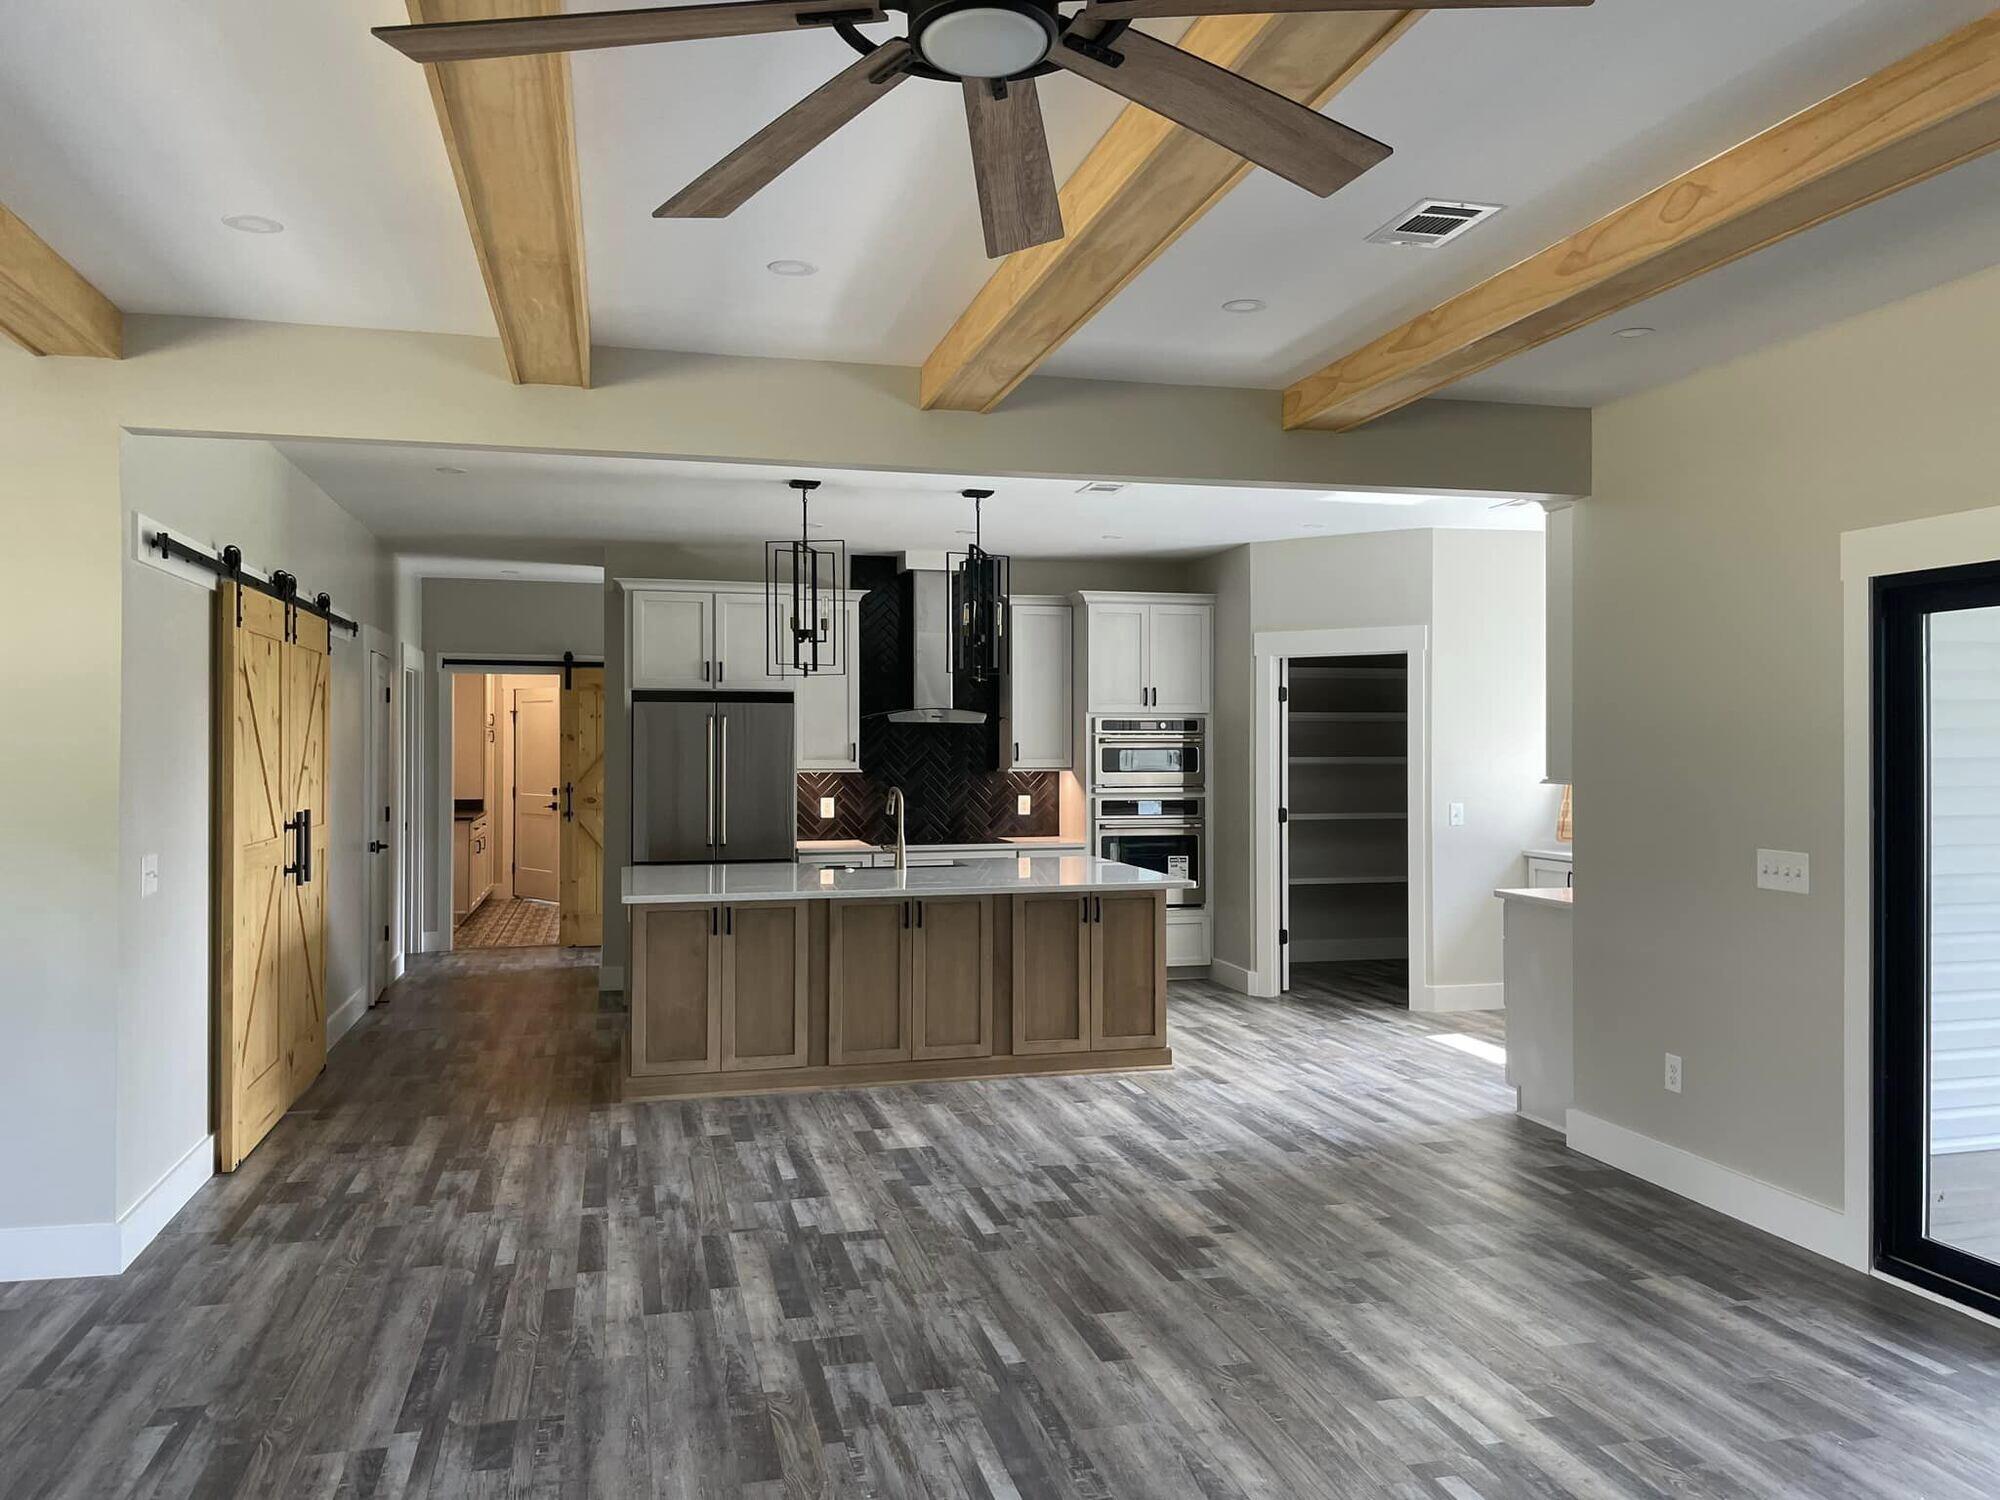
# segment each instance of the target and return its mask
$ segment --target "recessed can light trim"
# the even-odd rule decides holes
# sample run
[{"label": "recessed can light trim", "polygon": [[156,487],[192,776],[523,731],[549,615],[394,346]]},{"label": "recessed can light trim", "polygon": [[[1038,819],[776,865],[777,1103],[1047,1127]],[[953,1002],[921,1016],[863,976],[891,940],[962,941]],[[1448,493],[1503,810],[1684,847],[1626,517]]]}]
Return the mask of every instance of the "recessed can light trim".
[{"label": "recessed can light trim", "polygon": [[1613,336],[1622,339],[1637,339],[1650,336],[1658,331],[1652,326],[1635,325],[1616,329]]},{"label": "recessed can light trim", "polygon": [[222,217],[221,223],[235,231],[251,234],[270,235],[284,232],[285,226],[282,222],[264,215],[252,214],[235,214]]},{"label": "recessed can light trim", "polygon": [[1222,311],[1234,314],[1251,314],[1265,310],[1267,305],[1263,300],[1254,298],[1238,298],[1227,300],[1220,304]]},{"label": "recessed can light trim", "polygon": [[772,274],[788,277],[809,277],[817,274],[819,268],[810,262],[794,259],[778,259],[767,263],[766,268]]},{"label": "recessed can light trim", "polygon": [[466,474],[468,470],[462,467],[453,465],[437,465],[433,471],[441,475],[458,476]]}]

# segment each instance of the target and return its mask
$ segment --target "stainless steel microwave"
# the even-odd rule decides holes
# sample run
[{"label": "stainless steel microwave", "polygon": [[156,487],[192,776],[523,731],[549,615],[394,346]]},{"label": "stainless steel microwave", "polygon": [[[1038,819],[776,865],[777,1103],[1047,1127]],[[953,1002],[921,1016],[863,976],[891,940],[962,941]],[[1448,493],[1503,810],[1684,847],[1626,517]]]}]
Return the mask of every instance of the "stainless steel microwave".
[{"label": "stainless steel microwave", "polygon": [[1204,788],[1205,766],[1204,721],[1200,719],[1145,719],[1099,718],[1092,723],[1093,790],[1102,794],[1130,791],[1198,792]]}]

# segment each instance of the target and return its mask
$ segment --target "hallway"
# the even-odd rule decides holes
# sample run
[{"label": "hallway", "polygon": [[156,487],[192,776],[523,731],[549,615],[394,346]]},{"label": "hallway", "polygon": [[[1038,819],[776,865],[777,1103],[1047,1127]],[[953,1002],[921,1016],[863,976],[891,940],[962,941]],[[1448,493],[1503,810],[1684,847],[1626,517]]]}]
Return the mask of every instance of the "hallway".
[{"label": "hallway", "polygon": [[1421,1018],[1374,998],[1262,1003],[1201,983],[1175,984],[1175,1070],[1116,1078],[1028,1079],[662,1105],[615,1103],[612,1080],[621,1016],[599,1010],[593,953],[467,952],[423,961],[335,1050],[326,1073],[234,1178],[214,1180],[122,1279],[0,1286],[0,1493],[9,1496],[807,1495],[1221,1497],[1990,1496],[2000,1334],[1815,1259],[1581,1158],[1513,1115],[1496,1066],[1447,1044],[1453,1018]]}]

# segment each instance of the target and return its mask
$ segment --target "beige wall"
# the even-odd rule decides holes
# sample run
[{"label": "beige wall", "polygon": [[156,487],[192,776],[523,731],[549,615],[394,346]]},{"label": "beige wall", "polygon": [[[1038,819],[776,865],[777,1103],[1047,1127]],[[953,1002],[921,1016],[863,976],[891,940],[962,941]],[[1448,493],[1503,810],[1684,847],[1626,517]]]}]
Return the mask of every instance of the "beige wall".
[{"label": "beige wall", "polygon": [[597,350],[595,391],[510,386],[494,339],[133,316],[127,320],[125,360],[39,359],[0,349],[0,520],[37,547],[37,563],[0,594],[0,625],[9,640],[47,645],[11,656],[7,689],[18,709],[0,729],[0,774],[11,793],[0,816],[0,843],[10,854],[0,886],[0,1142],[0,1226],[108,1223],[115,1208],[115,1004],[124,935],[118,927],[120,696],[120,431],[383,440],[957,472],[1581,493],[1588,473],[1588,423],[1575,411],[1431,401],[1354,436],[1282,433],[1274,393],[1046,379],[1030,382],[995,416],[919,411],[915,370]]},{"label": "beige wall", "polygon": [[[1596,416],[1594,496],[1575,510],[1575,772],[1577,788],[1576,1073],[1580,1109],[1825,1204],[1843,1204],[1842,644],[1839,536],[1848,529],[2000,504],[2000,270],[1967,279],[1601,410]],[[1812,855],[1812,893],[1804,897],[1757,891],[1752,863],[1758,846],[1802,850]],[[1663,1053],[1685,1058],[1684,1093],[1662,1090]]]}]

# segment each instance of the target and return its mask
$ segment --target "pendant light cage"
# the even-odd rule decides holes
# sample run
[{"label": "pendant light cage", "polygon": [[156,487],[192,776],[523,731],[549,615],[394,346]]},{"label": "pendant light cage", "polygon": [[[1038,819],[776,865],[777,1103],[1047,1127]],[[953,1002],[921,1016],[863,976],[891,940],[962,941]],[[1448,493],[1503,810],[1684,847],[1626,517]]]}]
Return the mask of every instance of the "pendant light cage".
[{"label": "pendant light cage", "polygon": [[779,677],[845,676],[850,649],[847,602],[849,569],[845,541],[811,538],[808,516],[809,499],[820,480],[791,480],[789,486],[799,492],[801,507],[800,535],[795,539],[766,542],[766,674]]},{"label": "pendant light cage", "polygon": [[952,614],[950,663],[953,674],[977,683],[1005,678],[1011,667],[1011,557],[988,552],[982,547],[981,504],[994,493],[989,490],[966,490],[961,493],[975,504],[974,542],[963,552],[949,554]]}]

